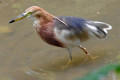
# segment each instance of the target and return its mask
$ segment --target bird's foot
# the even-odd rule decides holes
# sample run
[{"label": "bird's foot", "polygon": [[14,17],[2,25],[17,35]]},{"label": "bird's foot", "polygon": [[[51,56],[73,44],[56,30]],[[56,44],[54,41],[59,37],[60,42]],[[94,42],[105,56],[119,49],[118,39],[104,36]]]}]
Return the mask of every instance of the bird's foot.
[{"label": "bird's foot", "polygon": [[101,56],[93,56],[89,54],[86,56],[91,59],[93,61]]},{"label": "bird's foot", "polygon": [[62,68],[65,69],[72,67],[73,60],[68,60],[67,64]]}]

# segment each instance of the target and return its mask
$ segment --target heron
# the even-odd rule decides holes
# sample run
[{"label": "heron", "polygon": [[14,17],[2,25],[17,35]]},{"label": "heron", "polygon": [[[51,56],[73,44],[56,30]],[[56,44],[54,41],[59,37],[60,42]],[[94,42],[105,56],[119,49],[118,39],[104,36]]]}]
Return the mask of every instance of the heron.
[{"label": "heron", "polygon": [[98,21],[94,21],[82,18],[77,17],[65,16],[60,16],[56,17],[49,13],[45,10],[37,6],[32,6],[25,10],[26,11],[17,17],[11,20],[9,23],[12,23],[23,19],[27,17],[32,18],[34,21],[33,26],[36,32],[41,38],[42,40],[51,45],[67,49],[69,54],[69,60],[72,61],[72,48],[77,47],[78,47],[85,52],[86,55],[90,56],[89,52],[88,51],[85,47],[82,46],[82,43],[87,41],[88,40],[92,37],[95,37],[99,39],[103,39],[106,38],[107,34],[108,34],[108,30],[111,30],[112,28],[112,26],[106,23]]}]

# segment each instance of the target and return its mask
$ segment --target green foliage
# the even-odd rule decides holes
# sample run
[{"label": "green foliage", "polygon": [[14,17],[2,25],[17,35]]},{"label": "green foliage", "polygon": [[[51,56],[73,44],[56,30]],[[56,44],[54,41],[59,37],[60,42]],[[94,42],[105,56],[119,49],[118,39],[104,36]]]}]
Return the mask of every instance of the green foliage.
[{"label": "green foliage", "polygon": [[115,71],[116,73],[120,73],[120,64],[111,64],[107,65],[103,67],[98,70],[95,70],[85,76],[86,77],[75,79],[76,80],[99,80],[104,77],[111,71]]}]

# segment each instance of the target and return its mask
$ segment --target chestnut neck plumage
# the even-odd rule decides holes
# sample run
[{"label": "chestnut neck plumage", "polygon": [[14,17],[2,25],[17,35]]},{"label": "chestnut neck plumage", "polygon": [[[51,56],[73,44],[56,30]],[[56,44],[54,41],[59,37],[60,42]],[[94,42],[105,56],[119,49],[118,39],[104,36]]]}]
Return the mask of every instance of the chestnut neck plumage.
[{"label": "chestnut neck plumage", "polygon": [[42,12],[44,13],[41,13],[41,15],[39,19],[40,23],[40,25],[43,25],[50,22],[53,22],[53,16],[50,14],[46,12]]},{"label": "chestnut neck plumage", "polygon": [[36,31],[38,34],[42,39],[43,40],[49,44],[60,47],[64,47],[65,46],[61,43],[63,42],[60,42],[60,41],[56,39],[54,32],[54,22],[53,18],[55,18],[55,17],[45,11],[42,11],[41,16],[37,16],[35,21],[34,22],[34,27]]},{"label": "chestnut neck plumage", "polygon": [[53,23],[53,18],[54,16],[44,10],[40,9],[39,8],[40,14],[39,15],[35,15],[34,20],[34,21],[33,25],[36,31],[39,31],[41,27],[46,27],[50,24]]}]

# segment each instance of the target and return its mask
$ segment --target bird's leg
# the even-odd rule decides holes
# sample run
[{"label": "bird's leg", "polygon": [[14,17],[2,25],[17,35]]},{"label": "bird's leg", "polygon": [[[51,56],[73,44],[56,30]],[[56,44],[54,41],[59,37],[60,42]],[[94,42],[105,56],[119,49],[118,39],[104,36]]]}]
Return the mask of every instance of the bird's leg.
[{"label": "bird's leg", "polygon": [[66,68],[73,66],[72,65],[73,60],[72,57],[72,53],[71,48],[67,48],[69,55],[69,59],[65,67]]},{"label": "bird's leg", "polygon": [[72,53],[71,48],[67,48],[69,55],[69,60],[72,61]]},{"label": "bird's leg", "polygon": [[100,56],[95,56],[95,57],[89,54],[89,51],[88,53],[87,49],[80,45],[79,47],[85,52],[85,54],[93,60],[99,57]]}]

